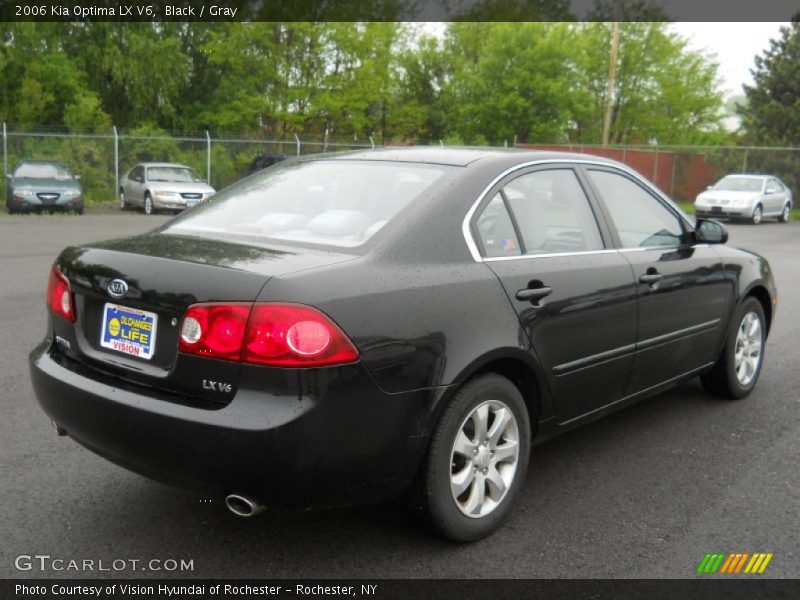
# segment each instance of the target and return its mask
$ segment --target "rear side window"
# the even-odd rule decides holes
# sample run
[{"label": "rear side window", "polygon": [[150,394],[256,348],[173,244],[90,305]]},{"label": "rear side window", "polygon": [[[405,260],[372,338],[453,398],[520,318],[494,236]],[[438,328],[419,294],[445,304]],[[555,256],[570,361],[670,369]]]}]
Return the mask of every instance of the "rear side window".
[{"label": "rear side window", "polygon": [[589,170],[589,176],[601,195],[619,235],[624,248],[664,247],[672,247],[680,245],[685,237],[680,218],[666,208],[662,203],[638,184],[622,175],[605,171]]},{"label": "rear side window", "polygon": [[447,167],[418,164],[369,161],[320,160],[308,162],[285,163],[258,173],[218,193],[211,199],[174,220],[163,231],[167,233],[206,233],[227,236],[255,236],[273,240],[347,247],[357,247],[375,235],[402,210],[443,176]]},{"label": "rear side window", "polygon": [[497,193],[487,205],[477,220],[476,225],[484,250],[485,256],[490,257],[515,256],[521,254],[520,244],[513,224],[501,194]]},{"label": "rear side window", "polygon": [[598,225],[586,196],[574,172],[569,169],[553,169],[528,173],[513,180],[504,189],[509,206],[518,226],[526,254],[541,254],[601,250],[604,246]]}]

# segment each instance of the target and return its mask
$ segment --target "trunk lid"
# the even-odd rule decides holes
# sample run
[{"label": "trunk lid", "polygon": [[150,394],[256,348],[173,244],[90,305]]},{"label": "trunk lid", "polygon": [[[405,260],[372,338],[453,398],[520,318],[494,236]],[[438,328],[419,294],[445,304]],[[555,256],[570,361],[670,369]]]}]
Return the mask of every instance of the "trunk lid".
[{"label": "trunk lid", "polygon": [[[271,248],[203,238],[151,233],[139,236],[66,249],[56,262],[70,281],[75,298],[77,320],[74,325],[53,318],[54,334],[69,342],[60,346],[70,358],[133,382],[182,395],[224,403],[230,400],[238,387],[239,363],[183,355],[177,351],[181,318],[189,305],[201,302],[253,302],[271,277],[350,260],[355,256],[303,249]],[[146,345],[152,356],[134,356],[118,350],[121,340],[109,334],[109,330],[119,331],[122,322],[123,335],[151,336]],[[109,283],[121,279],[127,289],[120,298],[109,292]],[[120,291],[111,285],[111,291]]]}]

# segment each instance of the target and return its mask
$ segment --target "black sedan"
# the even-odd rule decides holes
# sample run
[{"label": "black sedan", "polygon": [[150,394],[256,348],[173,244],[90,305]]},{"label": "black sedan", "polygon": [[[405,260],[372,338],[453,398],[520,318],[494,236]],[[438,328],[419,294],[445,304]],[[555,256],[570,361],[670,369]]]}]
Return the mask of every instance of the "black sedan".
[{"label": "black sedan", "polygon": [[710,394],[735,400],[750,394],[758,379],[777,297],[769,263],[754,253],[727,247],[725,227],[712,221],[693,221],[639,175],[619,163],[583,155],[495,150],[426,148],[382,150],[290,160],[246,178],[148,234],[63,250],[53,267],[47,297],[50,316],[46,337],[29,358],[36,397],[59,431],[122,466],[167,482],[218,491],[234,513],[247,517],[267,507],[320,507],[378,500],[403,494],[448,538],[466,541],[485,537],[506,517],[524,484],[531,445],[699,375]]},{"label": "black sedan", "polygon": [[60,162],[31,160],[19,163],[11,174],[6,174],[7,202],[7,209],[9,213],[53,211],[73,211],[81,215],[84,209],[83,192],[79,181],[80,177],[72,173],[66,164]]}]

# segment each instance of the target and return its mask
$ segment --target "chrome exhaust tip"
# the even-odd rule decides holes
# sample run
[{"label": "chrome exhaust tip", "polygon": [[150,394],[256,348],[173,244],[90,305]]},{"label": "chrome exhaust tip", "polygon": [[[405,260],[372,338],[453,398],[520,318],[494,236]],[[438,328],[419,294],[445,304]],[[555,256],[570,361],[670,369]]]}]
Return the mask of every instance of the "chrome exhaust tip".
[{"label": "chrome exhaust tip", "polygon": [[240,517],[246,518],[254,516],[266,509],[266,506],[255,500],[241,495],[231,494],[225,497],[225,503],[230,512]]}]

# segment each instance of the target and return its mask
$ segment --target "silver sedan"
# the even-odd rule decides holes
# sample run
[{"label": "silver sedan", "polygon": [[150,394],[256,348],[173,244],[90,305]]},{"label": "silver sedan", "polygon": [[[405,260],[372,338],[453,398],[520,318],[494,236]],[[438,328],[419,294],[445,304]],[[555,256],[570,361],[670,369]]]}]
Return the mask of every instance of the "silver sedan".
[{"label": "silver sedan", "polygon": [[779,179],[771,175],[758,175],[736,174],[726,176],[715,184],[697,196],[695,203],[695,213],[697,217],[722,217],[747,220],[758,225],[764,218],[773,217],[784,223],[790,219],[793,202],[791,190]]},{"label": "silver sedan", "polygon": [[209,185],[194,171],[186,165],[167,163],[140,163],[132,168],[120,181],[119,202],[122,210],[134,207],[141,207],[148,216],[160,210],[180,211],[191,207],[215,193],[214,189]]}]

